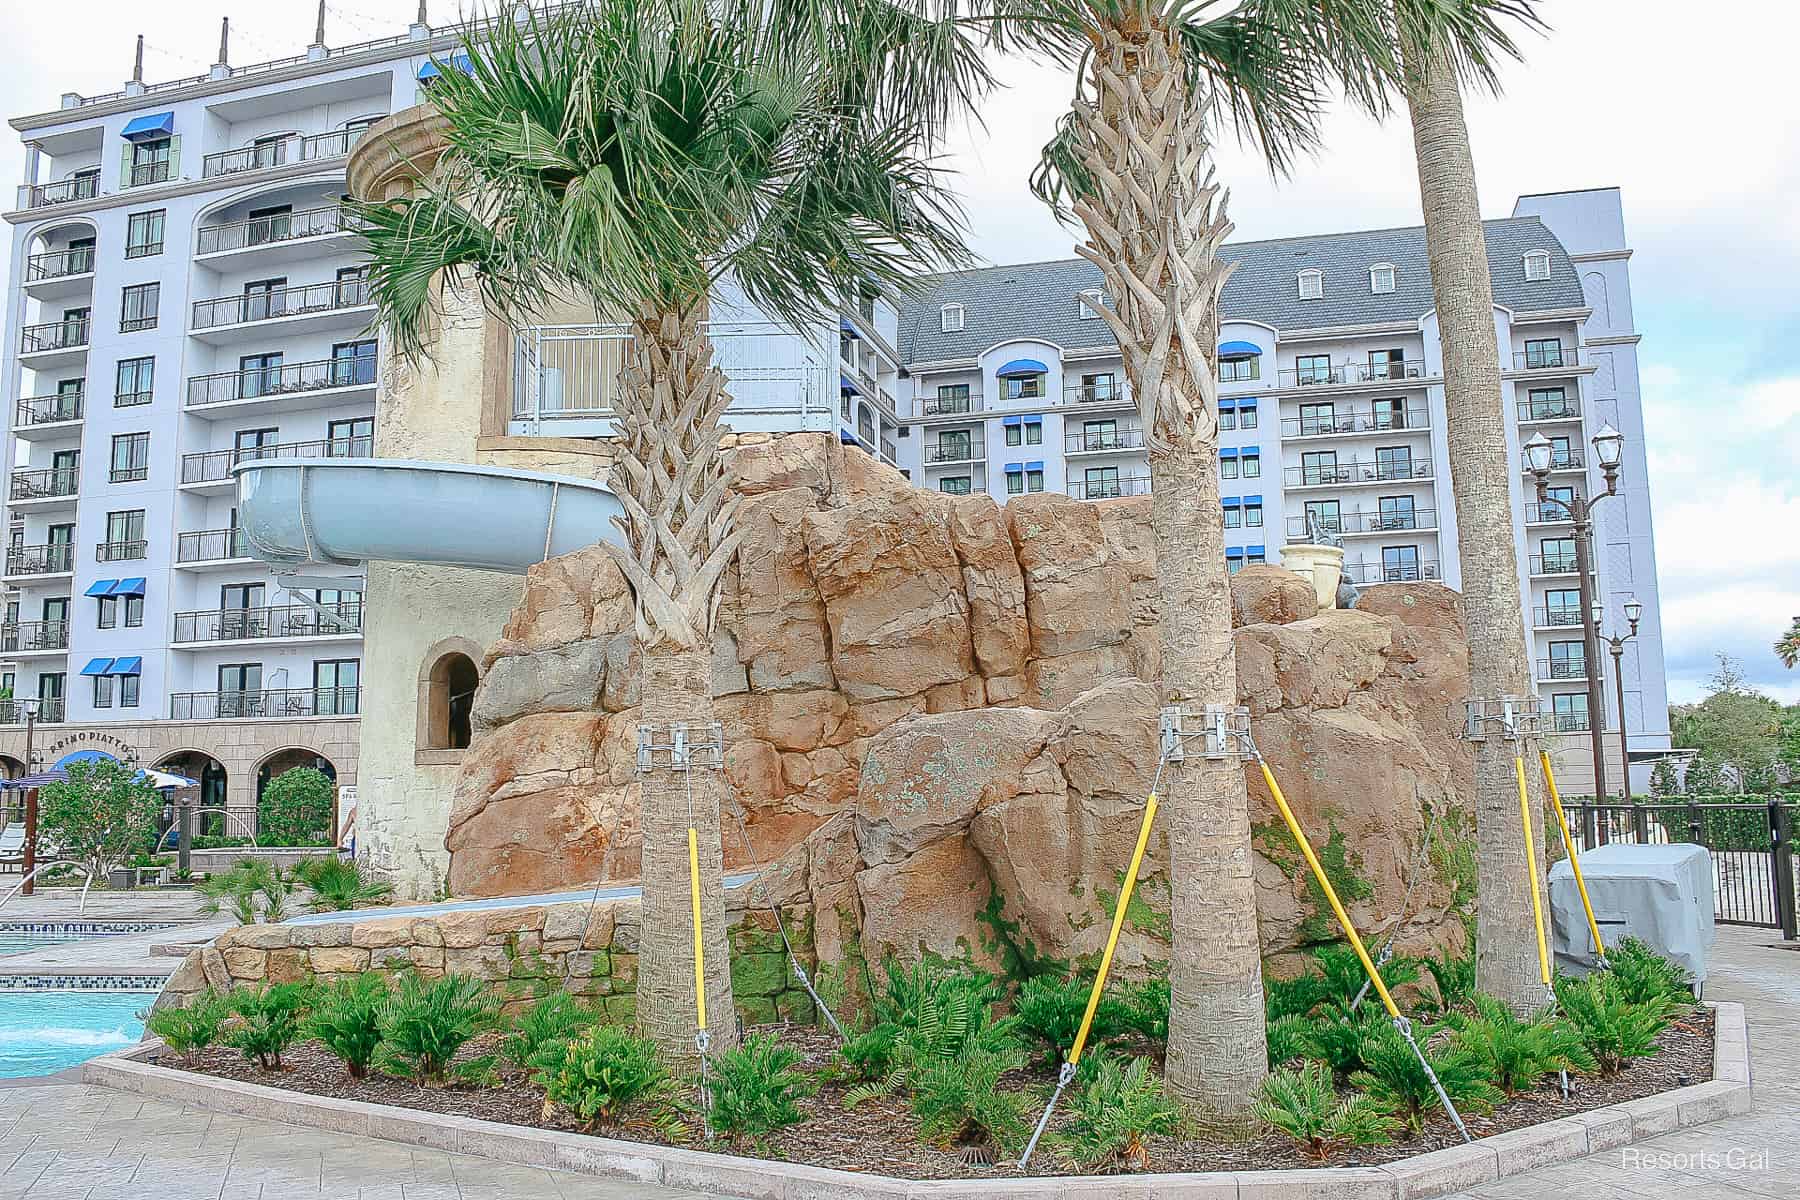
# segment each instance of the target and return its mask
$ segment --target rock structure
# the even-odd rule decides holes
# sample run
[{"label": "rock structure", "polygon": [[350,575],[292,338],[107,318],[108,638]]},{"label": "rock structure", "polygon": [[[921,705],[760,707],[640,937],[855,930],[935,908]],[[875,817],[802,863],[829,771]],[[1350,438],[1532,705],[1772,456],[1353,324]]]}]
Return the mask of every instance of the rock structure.
[{"label": "rock structure", "polygon": [[[821,435],[736,439],[743,545],[721,603],[714,684],[728,748],[725,771],[743,809],[742,838],[727,814],[728,862],[780,862],[757,886],[783,903],[817,909],[820,959],[837,959],[849,944],[988,961],[1077,959],[1098,949],[1155,766],[1159,646],[1148,497],[1084,504],[1059,495],[953,497],[913,488],[900,475]],[[1254,735],[1367,929],[1400,928],[1403,946],[1460,943],[1473,760],[1454,734],[1468,675],[1456,595],[1435,584],[1368,588],[1357,610],[1319,612],[1309,584],[1279,568],[1256,566],[1233,578],[1241,702],[1251,709]],[[634,756],[638,695],[625,581],[597,546],[536,567],[489,660],[474,711],[478,738],[459,775],[447,837],[450,891],[464,897],[531,893],[636,875],[639,850]],[[1260,929],[1273,955],[1331,935],[1318,898],[1254,773]],[[1157,837],[1128,929],[1124,961],[1143,965],[1166,954],[1166,839]]]}]

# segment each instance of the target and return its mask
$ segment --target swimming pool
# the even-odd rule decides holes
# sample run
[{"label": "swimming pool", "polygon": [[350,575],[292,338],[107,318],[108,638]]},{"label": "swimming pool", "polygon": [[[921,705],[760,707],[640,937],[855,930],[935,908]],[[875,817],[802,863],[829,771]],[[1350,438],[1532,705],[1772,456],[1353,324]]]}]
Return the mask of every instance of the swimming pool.
[{"label": "swimming pool", "polygon": [[42,932],[26,929],[14,929],[0,926],[0,955],[14,954],[45,946],[63,944],[83,940],[87,935],[76,932]]},{"label": "swimming pool", "polygon": [[70,1068],[99,1055],[135,1044],[142,1038],[142,1023],[137,1014],[147,1010],[156,997],[154,992],[38,991],[0,991],[0,1079],[42,1075]]},{"label": "swimming pool", "polygon": [[71,943],[95,938],[156,931],[177,927],[172,922],[63,920],[49,921],[0,922],[0,956],[16,954],[43,947]]}]

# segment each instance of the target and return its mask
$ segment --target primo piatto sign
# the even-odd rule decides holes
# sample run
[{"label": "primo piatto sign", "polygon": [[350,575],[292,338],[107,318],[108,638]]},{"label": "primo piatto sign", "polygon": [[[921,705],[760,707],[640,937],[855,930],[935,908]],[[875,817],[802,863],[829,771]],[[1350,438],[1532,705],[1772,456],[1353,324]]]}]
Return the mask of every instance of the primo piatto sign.
[{"label": "primo piatto sign", "polygon": [[138,753],[135,747],[121,738],[109,734],[94,732],[80,732],[67,735],[45,745],[40,752],[46,760],[55,762],[68,752],[83,750],[95,750],[105,753],[127,764],[135,764]]}]

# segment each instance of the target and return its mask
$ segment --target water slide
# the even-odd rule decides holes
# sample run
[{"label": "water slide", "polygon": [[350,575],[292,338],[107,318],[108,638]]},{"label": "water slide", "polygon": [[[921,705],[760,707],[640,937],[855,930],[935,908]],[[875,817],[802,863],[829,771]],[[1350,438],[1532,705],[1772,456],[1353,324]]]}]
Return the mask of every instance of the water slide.
[{"label": "water slide", "polygon": [[371,560],[451,566],[521,574],[538,562],[622,535],[610,519],[624,510],[604,484],[571,477],[468,465],[366,458],[251,460],[237,466],[238,522],[247,554],[291,571],[318,566],[359,567]]}]

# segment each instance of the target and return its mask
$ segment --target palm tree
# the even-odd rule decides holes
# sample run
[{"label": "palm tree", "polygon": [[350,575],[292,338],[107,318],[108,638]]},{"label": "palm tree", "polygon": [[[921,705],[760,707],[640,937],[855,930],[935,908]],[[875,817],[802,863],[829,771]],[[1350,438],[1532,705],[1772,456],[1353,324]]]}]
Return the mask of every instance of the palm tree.
[{"label": "palm tree", "polygon": [[[630,337],[616,400],[616,458],[609,483],[625,509],[622,545],[607,545],[634,594],[644,724],[705,728],[713,719],[710,650],[722,576],[738,544],[729,471],[719,452],[720,421],[731,399],[707,329],[712,289],[726,278],[764,312],[803,328],[831,298],[869,287],[899,287],[926,270],[965,264],[959,211],[922,155],[954,108],[987,82],[978,49],[960,24],[900,0],[610,0],[470,29],[467,73],[445,64],[430,97],[445,121],[447,146],[436,173],[412,199],[360,206],[372,258],[372,289],[392,345],[411,356],[422,352],[441,286],[471,277],[491,312],[520,325],[556,296],[590,300],[600,314],[621,314]],[[736,1044],[723,899],[719,776],[714,772],[655,770],[642,776],[643,915],[638,1023],[672,1056],[693,1055],[694,968],[689,899],[688,828],[698,830],[710,1036],[715,1050]]]},{"label": "palm tree", "polygon": [[1774,645],[1775,653],[1788,669],[1793,669],[1800,664],[1800,616],[1796,616],[1787,630]]}]

